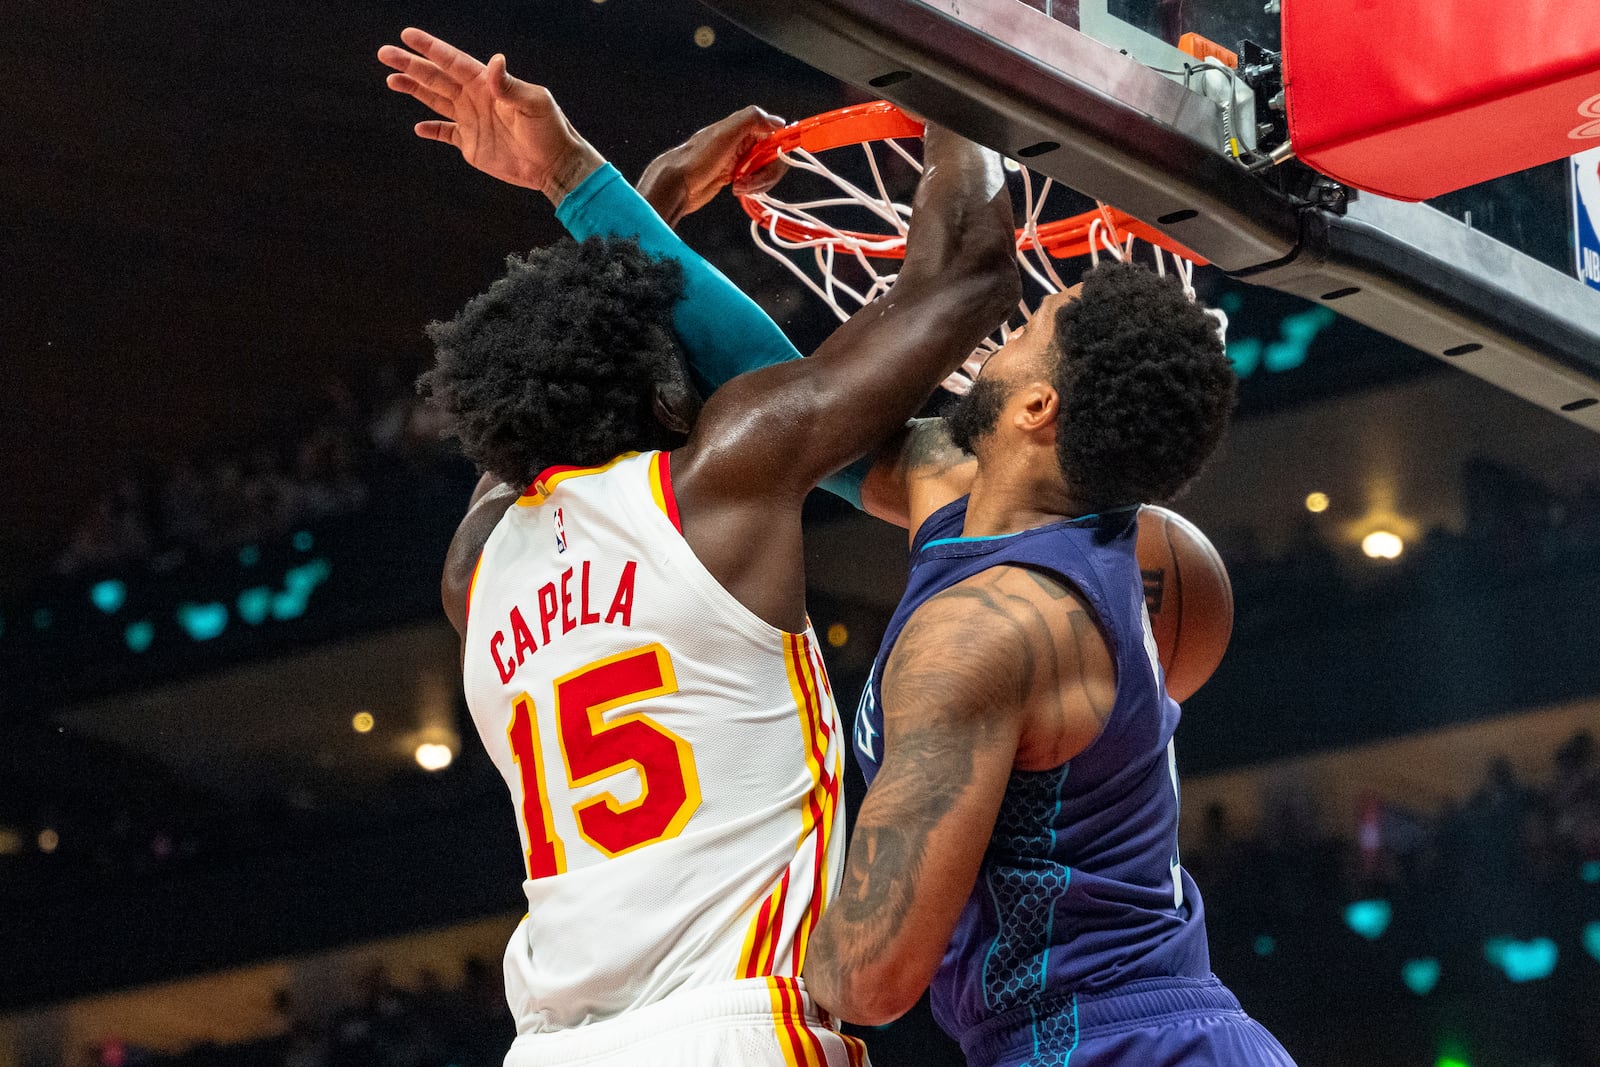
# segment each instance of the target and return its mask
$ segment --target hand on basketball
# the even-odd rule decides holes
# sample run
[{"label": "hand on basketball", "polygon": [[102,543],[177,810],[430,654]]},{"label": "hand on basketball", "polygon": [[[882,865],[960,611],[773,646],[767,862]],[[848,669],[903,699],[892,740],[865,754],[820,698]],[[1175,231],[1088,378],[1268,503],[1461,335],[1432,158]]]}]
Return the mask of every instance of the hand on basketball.
[{"label": "hand on basketball", "polygon": [[454,145],[470,165],[505,182],[542,192],[556,204],[604,160],[574,130],[546,88],[509,76],[504,55],[496,54],[486,64],[417,28],[406,28],[400,36],[407,48],[387,44],[378,51],[379,60],[397,72],[387,76],[387,87],[414,97],[442,118],[416,124],[417,136]]},{"label": "hand on basketball", "polygon": [[[785,125],[783,120],[752,104],[698,131],[684,143],[660,155],[646,170],[637,186],[668,223],[674,225],[682,218],[706,205],[732,180],[736,166],[755,145]],[[766,191],[780,179],[788,166],[778,160],[736,184],[735,193],[750,194]]]}]

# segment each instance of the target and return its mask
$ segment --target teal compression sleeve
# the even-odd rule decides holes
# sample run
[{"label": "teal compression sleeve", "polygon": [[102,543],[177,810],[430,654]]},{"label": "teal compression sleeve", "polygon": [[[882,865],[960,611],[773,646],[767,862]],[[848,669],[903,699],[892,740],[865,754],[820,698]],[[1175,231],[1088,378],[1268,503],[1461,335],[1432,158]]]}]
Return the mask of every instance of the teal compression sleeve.
[{"label": "teal compression sleeve", "polygon": [[[741,373],[801,357],[779,327],[741,290],[682,241],[609,162],[590,175],[564,198],[555,215],[573,237],[581,241],[590,236],[638,238],[641,248],[655,256],[676,259],[683,268],[684,294],[675,311],[674,327],[693,370],[708,393]],[[822,481],[821,487],[860,509],[860,486],[871,463],[865,458]]]}]

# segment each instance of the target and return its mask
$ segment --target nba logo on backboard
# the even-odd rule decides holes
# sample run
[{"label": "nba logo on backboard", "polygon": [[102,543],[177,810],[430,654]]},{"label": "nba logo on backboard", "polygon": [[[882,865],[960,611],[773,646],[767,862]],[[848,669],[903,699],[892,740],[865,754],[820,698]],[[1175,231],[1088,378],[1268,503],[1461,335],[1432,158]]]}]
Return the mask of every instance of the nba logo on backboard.
[{"label": "nba logo on backboard", "polygon": [[557,508],[554,514],[554,521],[555,537],[558,553],[564,553],[567,548],[567,539],[565,530],[563,509]]},{"label": "nba logo on backboard", "polygon": [[1570,160],[1573,195],[1573,216],[1575,240],[1576,268],[1579,278],[1592,288],[1600,289],[1600,147],[1576,155]]}]

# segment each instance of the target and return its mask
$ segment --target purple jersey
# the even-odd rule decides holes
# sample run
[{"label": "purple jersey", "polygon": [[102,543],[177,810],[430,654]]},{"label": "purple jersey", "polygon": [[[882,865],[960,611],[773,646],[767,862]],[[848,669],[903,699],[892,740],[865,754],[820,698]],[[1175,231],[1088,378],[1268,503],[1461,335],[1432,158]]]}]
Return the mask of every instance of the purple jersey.
[{"label": "purple jersey", "polygon": [[1034,568],[1072,587],[1090,607],[1109,646],[1117,674],[1116,700],[1100,736],[1081,754],[1052,771],[1012,773],[972,896],[967,901],[932,987],[933,1010],[943,1028],[957,1039],[988,1021],[1027,1005],[1059,1004],[1078,995],[1093,996],[1149,978],[1209,979],[1209,958],[1200,895],[1177,859],[1178,789],[1171,740],[1180,712],[1161,682],[1136,554],[1136,512],[1131,509],[1059,522],[1007,536],[961,538],[967,503],[965,497],[935,512],[916,533],[907,590],[891,620],[858,711],[855,736],[856,757],[870,785],[882,760],[881,672],[902,629],[917,608],[939,592],[992,566],[1013,565]]}]

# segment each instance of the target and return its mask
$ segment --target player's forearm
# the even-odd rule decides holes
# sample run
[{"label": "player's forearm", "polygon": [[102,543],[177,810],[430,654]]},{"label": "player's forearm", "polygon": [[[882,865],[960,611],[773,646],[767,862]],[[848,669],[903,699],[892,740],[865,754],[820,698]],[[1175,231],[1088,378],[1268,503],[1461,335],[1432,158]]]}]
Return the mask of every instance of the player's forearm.
[{"label": "player's forearm", "polygon": [[[702,388],[709,393],[746,371],[801,358],[799,353],[775,323],[734,284],[675,235],[655,209],[609,165],[596,170],[560,204],[556,216],[579,241],[591,235],[637,237],[645,252],[679,261],[684,270],[684,296],[675,310],[674,328]],[[867,466],[854,464],[823,479],[821,487],[860,508],[860,485]],[[662,178],[658,190],[668,183]]]},{"label": "player's forearm", "polygon": [[637,237],[643,250],[659,257],[676,259],[684,269],[684,295],[675,311],[674,326],[694,371],[711,391],[743,372],[801,357],[779,327],[742,291],[680,239],[648,203],[613,167],[605,166],[592,175],[562,202],[556,216],[573,236],[581,240],[591,235]]},{"label": "player's forearm", "polygon": [[[996,289],[998,306],[1008,310],[1021,297],[1021,285],[1015,262],[1014,221],[1009,193],[1000,156],[940,127],[929,125],[925,139],[925,172],[913,203],[913,222],[908,235],[905,263],[894,288],[905,295],[907,289],[920,290],[926,283],[942,290],[955,278],[972,278]],[[990,328],[986,321],[977,339],[987,334]]]},{"label": "player's forearm", "polygon": [[850,460],[889,437],[924,404],[939,381],[964,361],[987,334],[1002,322],[1018,298],[1020,283],[1015,259],[1010,200],[997,157],[966,142],[936,135],[928,156],[929,165],[913,216],[907,263],[891,290],[853,316],[809,361],[821,364],[804,399],[803,423],[808,442],[827,468]]},{"label": "player's forearm", "polygon": [[648,165],[636,184],[637,192],[669,227],[675,228],[689,212],[690,205],[686,180],[674,149],[660,155]]},{"label": "player's forearm", "polygon": [[915,887],[910,872],[898,869],[916,843],[900,828],[891,826],[858,826],[850,846],[851,852],[841,896],[826,909],[809,946],[803,972],[807,990],[819,1005],[842,1021],[877,1027],[896,1020],[914,1005],[931,979],[947,939],[943,936],[928,944],[915,944],[923,938],[911,909]]}]

